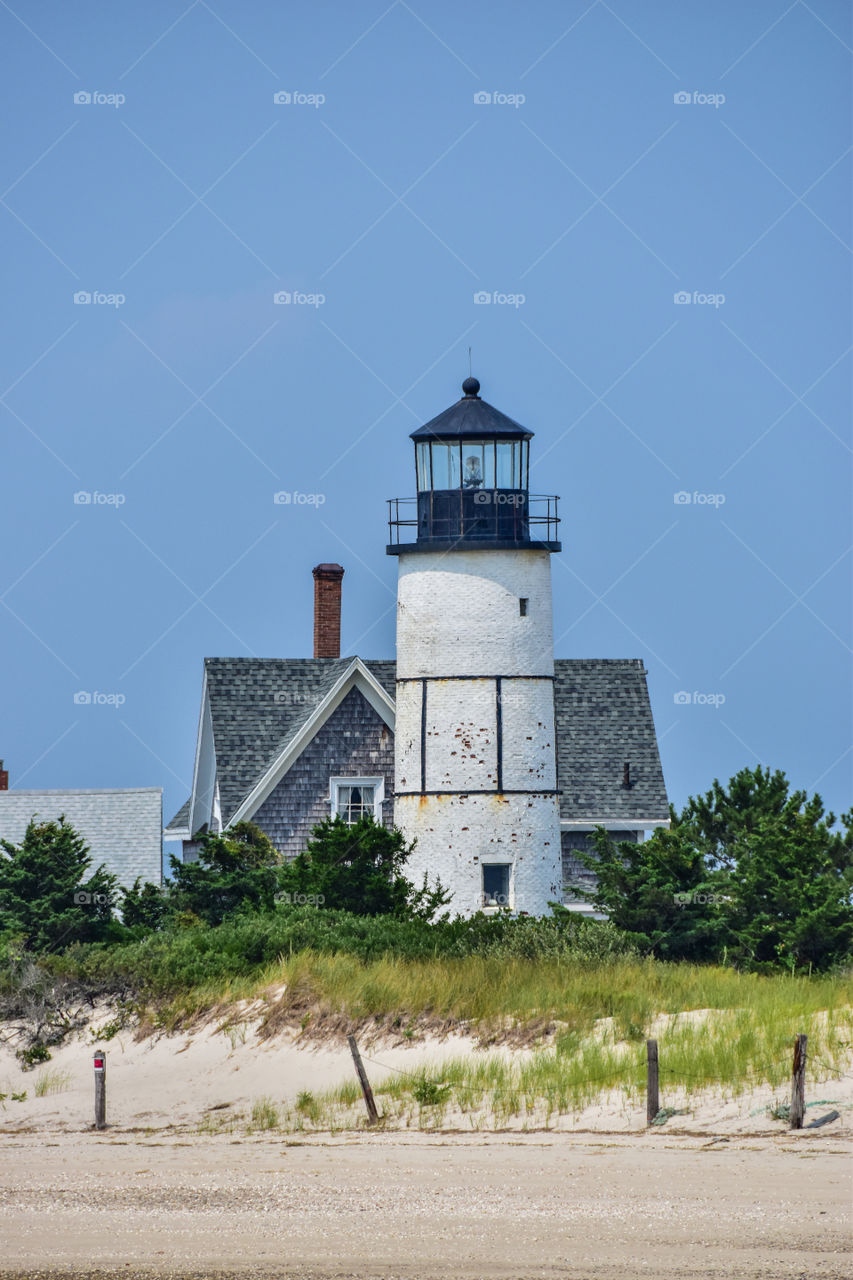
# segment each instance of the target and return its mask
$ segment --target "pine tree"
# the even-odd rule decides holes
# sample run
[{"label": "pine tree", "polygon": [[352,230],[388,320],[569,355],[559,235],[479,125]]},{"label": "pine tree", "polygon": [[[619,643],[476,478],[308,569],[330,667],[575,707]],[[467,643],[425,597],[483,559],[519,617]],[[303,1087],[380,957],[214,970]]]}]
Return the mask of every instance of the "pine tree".
[{"label": "pine tree", "polygon": [[617,925],[660,956],[673,959],[718,960],[725,956],[753,970],[780,966],[824,970],[849,959],[853,945],[853,831],[853,813],[844,814],[838,831],[834,814],[825,814],[820,796],[792,790],[784,773],[759,766],[741,770],[725,787],[716,779],[707,794],[690,798],[680,814],[671,809],[671,830],[658,828],[646,842],[613,844],[601,828],[594,836],[595,853],[580,856],[597,877],[597,888],[585,895]]},{"label": "pine tree", "polygon": [[402,874],[412,850],[398,829],[389,829],[377,823],[368,814],[350,826],[339,817],[328,818],[313,828],[312,839],[301,854],[283,867],[280,875],[281,889],[295,902],[307,900],[323,906],[369,916],[386,914],[429,919],[451,899],[438,880],[430,889],[425,874],[423,884],[419,889]]},{"label": "pine tree", "polygon": [[27,949],[36,952],[57,951],[77,942],[100,941],[110,935],[117,890],[116,878],[107,872],[103,864],[93,873],[89,873],[92,861],[89,849],[84,840],[61,815],[58,822],[38,822],[36,814],[30,822],[20,846],[0,839],[0,845],[6,856],[0,855],[0,932],[20,938]]}]

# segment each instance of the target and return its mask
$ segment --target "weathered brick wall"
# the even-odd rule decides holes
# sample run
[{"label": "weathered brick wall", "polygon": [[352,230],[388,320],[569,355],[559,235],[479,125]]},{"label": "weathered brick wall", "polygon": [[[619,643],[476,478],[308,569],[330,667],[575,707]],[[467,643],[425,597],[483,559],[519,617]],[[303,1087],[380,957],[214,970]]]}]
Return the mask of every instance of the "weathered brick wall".
[{"label": "weathered brick wall", "polygon": [[265,831],[277,849],[287,857],[296,856],[304,847],[313,826],[330,815],[329,782],[331,776],[380,776],[385,778],[385,798],[382,809],[383,823],[392,826],[394,779],[394,738],[392,732],[358,689],[353,688],[285,776],[256,812],[252,820]]},{"label": "weathered brick wall", "polygon": [[[397,722],[399,791],[420,791],[423,688],[418,678],[427,678],[425,741],[425,791],[442,794],[396,797],[395,822],[418,845],[407,869],[416,882],[426,870],[453,892],[452,909],[467,914],[481,909],[483,861],[510,864],[510,903],[516,910],[541,915],[559,894],[561,881],[559,814],[556,786],[550,557],[544,550],[474,550],[400,554],[397,623]],[[502,676],[500,736],[498,728],[496,681]],[[500,737],[502,777],[499,784],[498,749]]]}]

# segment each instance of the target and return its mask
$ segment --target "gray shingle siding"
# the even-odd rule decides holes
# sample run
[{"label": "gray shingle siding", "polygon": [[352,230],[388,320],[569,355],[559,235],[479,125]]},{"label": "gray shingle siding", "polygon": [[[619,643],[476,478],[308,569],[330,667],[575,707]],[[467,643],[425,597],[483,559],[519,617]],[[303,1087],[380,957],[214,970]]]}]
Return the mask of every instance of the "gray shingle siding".
[{"label": "gray shingle siding", "polygon": [[[564,891],[564,901],[580,901],[576,889],[578,885],[588,889],[594,888],[596,879],[595,872],[588,869],[579,856],[579,850],[592,851],[591,833],[568,831],[563,830],[561,834],[562,871]],[[640,839],[641,833],[637,831],[612,832],[611,838],[616,842],[623,841],[635,843]]]},{"label": "gray shingle siding", "polygon": [[20,845],[30,820],[35,816],[41,821],[58,821],[63,814],[70,825],[82,835],[90,849],[93,872],[102,862],[124,887],[130,887],[138,876],[159,885],[162,874],[162,788],[140,788],[115,790],[11,790],[0,793],[0,837]]},{"label": "gray shingle siding", "polygon": [[393,815],[394,744],[392,732],[358,689],[352,688],[251,819],[266,832],[279,852],[291,858],[302,850],[313,826],[329,815],[330,778],[334,776],[383,777],[385,781],[385,798],[383,806],[383,821],[390,827]]}]

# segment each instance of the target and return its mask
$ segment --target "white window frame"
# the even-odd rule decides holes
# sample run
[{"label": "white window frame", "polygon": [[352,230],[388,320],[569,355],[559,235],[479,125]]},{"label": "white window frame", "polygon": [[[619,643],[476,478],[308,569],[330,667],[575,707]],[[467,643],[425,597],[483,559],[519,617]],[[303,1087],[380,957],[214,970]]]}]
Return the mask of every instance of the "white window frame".
[{"label": "white window frame", "polygon": [[330,811],[333,818],[338,815],[338,789],[344,786],[351,787],[355,786],[364,787],[370,786],[374,788],[373,815],[375,821],[381,825],[382,819],[382,806],[384,799],[384,776],[331,776],[330,781],[330,791],[329,795]]},{"label": "white window frame", "polygon": [[[515,864],[513,859],[505,857],[493,856],[487,856],[481,860],[480,885],[481,910],[487,914],[493,914],[502,909],[515,910],[514,880],[515,876]],[[483,870],[489,866],[499,866],[508,868],[507,885],[507,903],[487,906],[485,902],[485,892],[483,884]]]}]

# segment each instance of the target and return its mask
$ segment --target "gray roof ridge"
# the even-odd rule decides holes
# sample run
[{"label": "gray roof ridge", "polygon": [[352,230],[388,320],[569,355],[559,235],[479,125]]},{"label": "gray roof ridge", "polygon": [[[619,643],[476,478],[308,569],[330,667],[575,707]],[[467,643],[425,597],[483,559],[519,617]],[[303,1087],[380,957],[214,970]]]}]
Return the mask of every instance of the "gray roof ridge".
[{"label": "gray roof ridge", "polygon": [[96,788],[43,788],[27,789],[11,787],[0,792],[0,800],[7,795],[27,796],[40,795],[52,796],[65,795],[139,794],[145,792],[163,792],[163,786],[147,786],[143,787],[115,788],[100,787]]}]

